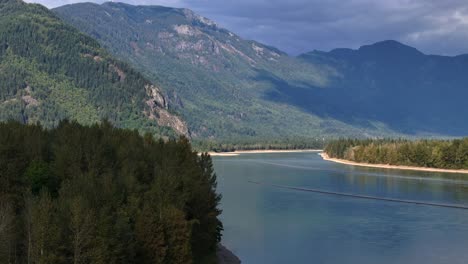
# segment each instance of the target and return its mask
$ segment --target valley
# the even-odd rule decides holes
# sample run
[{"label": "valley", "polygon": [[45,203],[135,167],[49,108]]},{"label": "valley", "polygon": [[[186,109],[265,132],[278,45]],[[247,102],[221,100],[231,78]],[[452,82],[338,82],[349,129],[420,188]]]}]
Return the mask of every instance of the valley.
[{"label": "valley", "polygon": [[385,41],[362,47],[358,50],[338,49],[328,52],[316,51],[293,57],[275,48],[245,39],[190,10],[156,6],[136,6],[120,3],[97,4],[85,3],[64,6],[53,10],[63,19],[83,32],[95,38],[114,55],[126,61],[139,70],[147,77],[162,87],[173,107],[188,123],[194,139],[218,141],[264,141],[289,137],[302,137],[305,141],[316,138],[351,137],[438,137],[463,135],[467,128],[465,124],[456,121],[468,114],[468,109],[462,101],[467,92],[464,85],[468,80],[463,69],[468,63],[466,55],[453,57],[426,55],[413,48],[394,41]]},{"label": "valley", "polygon": [[[452,55],[466,49],[444,48],[439,56],[427,52],[428,39],[458,31],[468,25],[462,4],[440,6],[435,3],[370,3],[346,1],[346,9],[359,5],[357,17],[335,4],[278,2],[251,1],[247,2],[174,1],[175,7],[136,4],[149,1],[83,3],[74,1],[34,0],[48,6],[15,0],[0,0],[0,263],[38,264],[95,263],[221,264],[262,263],[427,263],[432,264],[465,263],[467,238],[468,170],[468,103],[468,54]],[[308,51],[293,55],[257,40],[269,40],[290,51],[305,45]],[[236,23],[245,26],[255,21],[254,41]],[[199,14],[214,14],[212,10],[228,12],[219,22]],[[393,31],[402,25],[417,31],[405,37]],[[348,43],[344,47],[321,51],[322,43]],[[415,18],[425,14],[418,24],[399,13]],[[445,47],[459,38],[433,44]],[[382,36],[396,36],[403,41],[383,40]],[[329,34],[349,41],[330,41]],[[429,21],[430,31],[422,28]],[[362,36],[361,31],[373,36]]]}]

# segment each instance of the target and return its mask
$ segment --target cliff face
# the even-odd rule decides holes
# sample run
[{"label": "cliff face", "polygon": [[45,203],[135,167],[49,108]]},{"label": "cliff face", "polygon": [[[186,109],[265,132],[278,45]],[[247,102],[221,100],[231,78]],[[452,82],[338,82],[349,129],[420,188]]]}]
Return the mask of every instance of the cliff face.
[{"label": "cliff face", "polygon": [[178,134],[190,138],[190,133],[187,124],[180,117],[175,114],[170,112],[168,103],[166,98],[162,92],[159,88],[153,85],[146,85],[145,88],[148,97],[145,102],[149,109],[144,111],[145,115],[151,120],[156,120],[159,126],[170,127]]}]

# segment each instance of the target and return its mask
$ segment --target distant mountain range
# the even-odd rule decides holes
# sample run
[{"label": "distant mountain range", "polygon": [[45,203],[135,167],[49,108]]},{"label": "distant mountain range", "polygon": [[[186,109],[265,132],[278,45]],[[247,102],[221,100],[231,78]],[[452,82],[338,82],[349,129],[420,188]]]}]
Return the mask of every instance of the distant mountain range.
[{"label": "distant mountain range", "polygon": [[[135,6],[119,3],[105,3],[101,5],[89,3],[72,4],[54,9],[56,17],[42,7],[4,0],[0,3],[22,5],[21,17],[2,10],[0,34],[0,95],[1,119],[14,117],[29,122],[36,120],[51,124],[62,118],[77,119],[81,122],[90,122],[105,117],[121,126],[135,128],[145,131],[162,131],[161,125],[175,128],[179,133],[191,135],[194,139],[233,140],[251,140],[348,136],[352,137],[415,136],[459,136],[468,134],[468,123],[463,121],[468,114],[468,106],[465,102],[468,92],[468,55],[452,57],[426,55],[413,48],[394,41],[385,41],[355,49],[337,49],[329,52],[313,51],[293,58],[277,49],[254,41],[246,40],[189,10],[155,6]],[[23,77],[12,80],[12,76],[18,76],[27,70],[32,78]],[[99,42],[76,32],[73,26]],[[71,25],[66,27],[56,16]],[[39,24],[40,19],[52,22]],[[22,27],[32,27],[23,33]],[[27,47],[21,53],[17,47]],[[96,82],[105,76],[104,83]],[[132,70],[126,63],[141,73]]]},{"label": "distant mountain range", "polygon": [[[323,107],[334,108],[333,112],[327,113],[336,115],[338,119],[343,120],[353,117],[365,120],[378,120],[386,124],[391,130],[407,134],[418,134],[423,133],[445,135],[466,135],[468,131],[468,123],[464,121],[468,115],[468,105],[466,101],[468,97],[468,54],[454,57],[426,55],[416,49],[394,41],[384,41],[375,44],[361,47],[357,50],[345,49],[337,49],[330,52],[311,52],[298,57],[315,65],[320,64],[326,67],[332,67],[339,73],[339,77],[334,79],[329,85],[330,89],[322,90],[319,96],[327,104]],[[301,95],[297,98],[306,97],[308,95]]]},{"label": "distant mountain range", "polygon": [[176,133],[188,135],[188,131],[184,121],[169,110],[167,100],[159,89],[144,77],[126,64],[114,58],[93,39],[81,33],[76,29],[64,23],[52,12],[40,5],[28,4],[18,0],[0,0],[0,120],[12,119],[25,123],[34,123],[39,122],[48,127],[56,126],[61,119],[71,119],[88,125],[106,119],[121,127],[129,128],[164,136],[170,136]]}]

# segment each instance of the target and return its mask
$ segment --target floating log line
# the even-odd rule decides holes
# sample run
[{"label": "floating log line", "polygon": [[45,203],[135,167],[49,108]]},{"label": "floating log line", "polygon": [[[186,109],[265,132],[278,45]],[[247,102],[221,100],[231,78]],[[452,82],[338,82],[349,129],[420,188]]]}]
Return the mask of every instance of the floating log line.
[{"label": "floating log line", "polygon": [[359,199],[376,200],[390,202],[411,204],[420,205],[439,207],[449,208],[462,209],[468,210],[468,205],[454,204],[449,204],[429,202],[409,200],[372,196],[347,193],[336,192],[318,189],[314,189],[299,187],[287,186],[283,185],[271,184],[255,181],[249,181],[247,182],[259,185],[270,186],[278,188],[305,192],[309,192],[323,194],[355,198]]}]

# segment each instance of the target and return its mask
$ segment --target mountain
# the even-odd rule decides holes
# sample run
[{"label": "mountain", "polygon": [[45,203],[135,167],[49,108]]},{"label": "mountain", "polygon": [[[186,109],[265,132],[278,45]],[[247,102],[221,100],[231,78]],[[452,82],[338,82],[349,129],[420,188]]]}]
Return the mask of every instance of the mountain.
[{"label": "mountain", "polygon": [[320,97],[327,100],[327,106],[335,108],[335,115],[345,116],[348,112],[361,119],[370,120],[378,120],[388,125],[393,130],[397,130],[407,134],[427,133],[432,134],[461,136],[468,134],[468,124],[462,121],[468,116],[468,107],[466,100],[468,93],[468,55],[450,57],[446,56],[426,55],[416,49],[394,41],[385,41],[361,47],[357,50],[345,49],[336,49],[329,52],[323,52],[315,51],[301,55],[300,59],[309,62],[313,65],[319,63],[326,67],[334,67],[341,75],[330,82],[331,89],[324,90]]},{"label": "mountain", "polygon": [[39,122],[48,127],[56,126],[61,119],[72,119],[88,125],[106,119],[123,128],[137,128],[142,131],[160,135],[173,135],[173,130],[180,134],[188,135],[188,130],[184,122],[169,109],[168,103],[161,90],[125,63],[115,59],[101,47],[97,41],[81,33],[76,29],[64,23],[52,12],[40,5],[28,4],[18,0],[0,0],[0,120],[14,119],[26,123],[34,123]]},{"label": "mountain", "polygon": [[131,64],[168,94],[169,101],[188,123],[195,139],[212,139],[223,140],[238,139],[247,140],[346,136],[357,137],[404,136],[459,136],[468,134],[468,123],[462,122],[468,114],[468,105],[464,102],[468,92],[468,56],[447,57],[424,54],[416,49],[395,41],[385,41],[355,49],[337,49],[329,52],[313,51],[294,58],[276,49],[253,41],[245,40],[208,19],[200,16],[189,10],[155,6],[135,6],[119,3],[90,4],[84,3],[64,6],[54,10],[61,18],[85,33],[95,38],[113,54]]},{"label": "mountain", "polygon": [[319,103],[313,98],[307,97],[298,105],[293,103],[302,92],[311,94],[326,88],[330,80],[335,78],[336,72],[332,67],[325,67],[291,57],[277,49],[252,41],[246,40],[216,24],[216,23],[189,10],[155,6],[134,6],[126,4],[109,2],[101,5],[89,3],[83,3],[63,6],[54,10],[60,17],[83,32],[95,38],[116,56],[128,62],[161,87],[169,95],[169,100],[188,123],[194,138],[227,140],[232,139],[253,140],[286,138],[348,135],[353,136],[375,136],[393,133],[378,122],[366,122],[363,127],[358,121],[352,124],[339,121],[309,107]]}]

